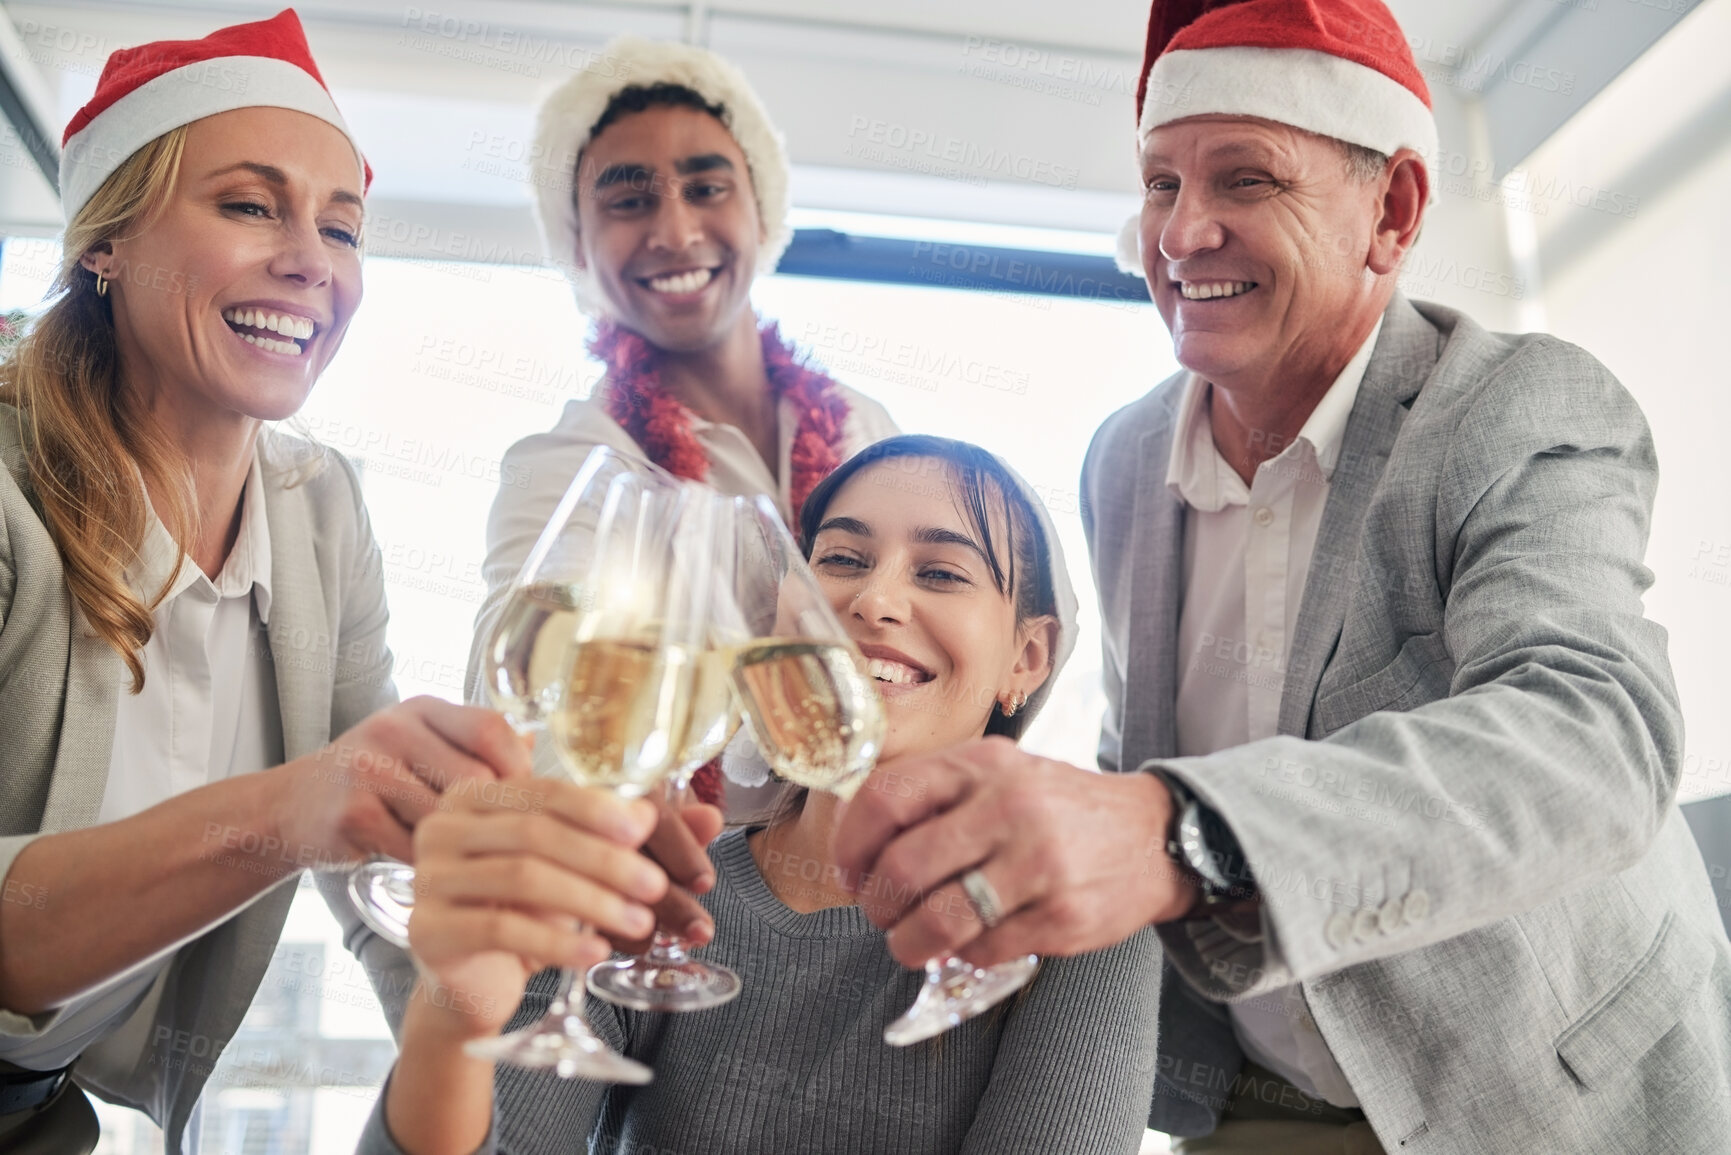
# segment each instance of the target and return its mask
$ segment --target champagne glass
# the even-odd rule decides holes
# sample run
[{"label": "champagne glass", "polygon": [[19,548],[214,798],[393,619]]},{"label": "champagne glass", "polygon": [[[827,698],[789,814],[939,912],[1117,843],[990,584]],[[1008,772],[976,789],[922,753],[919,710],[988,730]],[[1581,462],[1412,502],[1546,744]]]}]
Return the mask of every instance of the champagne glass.
[{"label": "champagne glass", "polygon": [[865,661],[845,631],[772,502],[761,497],[732,499],[734,538],[730,592],[712,611],[712,635],[724,638],[734,654],[732,675],[750,735],[772,769],[783,779],[850,798],[869,775],[884,741],[885,720],[881,700],[871,679],[864,673]]},{"label": "champagne glass", "polygon": [[[483,655],[482,674],[488,699],[522,735],[544,729],[547,712],[559,701],[563,690],[559,680],[566,644],[574,633],[580,588],[591,563],[594,530],[611,483],[621,474],[645,468],[602,446],[590,451],[513,582],[510,595],[488,639]],[[387,941],[408,950],[408,921],[413,908],[415,877],[413,866],[382,857],[363,864],[350,872],[348,891],[364,924]],[[651,475],[669,486],[678,482],[657,470]]]},{"label": "champagne glass", "polygon": [[[642,796],[673,771],[687,745],[696,668],[706,640],[710,577],[702,564],[702,502],[710,499],[698,489],[628,472],[612,479],[594,532],[592,559],[561,668],[557,701],[546,712],[549,736],[565,773],[579,784],[606,788],[628,797]],[[541,1021],[509,1034],[464,1045],[471,1056],[533,1068],[551,1068],[561,1075],[622,1083],[647,1083],[650,1069],[613,1051],[595,1033],[585,1017],[576,972],[562,969],[555,998]]]},{"label": "champagne glass", "polygon": [[[776,635],[739,646],[734,673],[753,738],[777,774],[792,781],[851,797],[868,775],[882,746],[885,726],[881,702],[859,656],[771,504],[761,498],[752,504],[736,498],[741,528],[738,546],[737,606],[719,606],[717,629],[725,625],[729,613]],[[911,1009],[885,1030],[885,1041],[898,1047],[938,1034],[992,1006],[1024,985],[1036,970],[1038,958],[1030,955],[990,968],[977,968],[954,956],[928,961],[925,982]]]},{"label": "champagne glass", "polygon": [[[742,987],[739,975],[727,967],[690,958],[690,944],[680,936],[657,930],[645,954],[601,963],[587,973],[587,990],[604,1001],[642,1011],[669,1012],[697,1011],[721,1005],[737,997]],[[730,680],[733,652],[722,640],[719,645],[712,632],[710,645],[697,655],[692,694],[692,715],[674,771],[665,783],[664,798],[668,810],[675,813],[687,803],[692,775],[720,755],[742,723]],[[713,493],[694,489],[685,523],[687,544],[702,547],[701,554],[680,562],[712,577],[731,572],[731,504]]]}]

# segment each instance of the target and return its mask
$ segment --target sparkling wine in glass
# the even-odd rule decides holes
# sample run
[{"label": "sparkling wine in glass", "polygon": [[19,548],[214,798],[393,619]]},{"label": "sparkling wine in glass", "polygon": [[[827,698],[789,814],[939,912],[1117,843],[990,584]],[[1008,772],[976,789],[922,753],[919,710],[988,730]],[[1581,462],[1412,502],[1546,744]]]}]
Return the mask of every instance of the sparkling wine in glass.
[{"label": "sparkling wine in glass", "polygon": [[885,723],[881,700],[860,656],[771,501],[763,497],[732,499],[733,546],[729,556],[731,574],[712,612],[712,633],[734,650],[733,681],[752,739],[774,772],[790,782],[850,797],[869,774],[882,747]]},{"label": "sparkling wine in glass", "polygon": [[885,724],[879,694],[861,670],[862,660],[850,642],[806,636],[761,638],[738,648],[734,664],[734,677],[754,741],[775,773],[789,782],[851,798],[870,773],[883,742]]}]

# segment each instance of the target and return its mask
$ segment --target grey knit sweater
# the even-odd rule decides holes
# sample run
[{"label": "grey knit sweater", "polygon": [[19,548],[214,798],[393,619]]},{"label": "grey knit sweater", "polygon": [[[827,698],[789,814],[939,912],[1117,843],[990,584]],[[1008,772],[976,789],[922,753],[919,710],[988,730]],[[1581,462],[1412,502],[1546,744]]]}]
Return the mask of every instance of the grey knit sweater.
[{"label": "grey knit sweater", "polygon": [[[922,1153],[1134,1153],[1144,1132],[1154,1079],[1160,950],[1151,930],[1093,956],[1048,960],[1022,996],[932,1041],[897,1050],[882,1043],[882,1029],[911,1002],[922,979],[890,958],[882,935],[854,906],[798,914],[775,897],[758,871],[743,834],[736,829],[711,844],[718,882],[703,901],[718,930],[704,957],[734,968],[744,977],[744,992],[726,1007],[677,1015],[636,1013],[589,1000],[596,1031],[622,1051],[654,1068],[654,1081],[645,1087],[615,1087],[500,1066],[495,1091],[495,1150],[513,1155],[705,1155],[722,1152],[758,1155],[918,1155]],[[511,1029],[542,1015],[552,994],[552,973],[534,978]],[[376,1108],[360,1144],[361,1155],[401,1155],[384,1126],[382,1107]]]}]

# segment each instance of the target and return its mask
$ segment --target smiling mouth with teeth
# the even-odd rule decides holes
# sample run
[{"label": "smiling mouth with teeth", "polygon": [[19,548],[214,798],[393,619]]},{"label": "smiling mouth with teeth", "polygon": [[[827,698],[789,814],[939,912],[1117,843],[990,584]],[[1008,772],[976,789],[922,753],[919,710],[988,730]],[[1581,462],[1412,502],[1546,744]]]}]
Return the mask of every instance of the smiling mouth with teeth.
[{"label": "smiling mouth with teeth", "polygon": [[315,323],[310,319],[285,313],[275,313],[255,308],[230,308],[222,312],[223,319],[234,332],[248,342],[268,351],[296,356],[300,356],[317,329]]},{"label": "smiling mouth with teeth", "polygon": [[867,673],[877,681],[894,685],[904,685],[921,684],[932,680],[933,676],[929,673],[901,663],[878,658],[870,658],[867,663]]},{"label": "smiling mouth with teeth", "polygon": [[1177,282],[1181,295],[1188,300],[1205,300],[1238,296],[1248,292],[1257,287],[1257,282],[1226,282]]},{"label": "smiling mouth with teeth", "polygon": [[708,268],[701,268],[682,273],[665,275],[646,279],[640,282],[654,292],[671,295],[693,293],[705,287],[714,279],[716,270]]}]

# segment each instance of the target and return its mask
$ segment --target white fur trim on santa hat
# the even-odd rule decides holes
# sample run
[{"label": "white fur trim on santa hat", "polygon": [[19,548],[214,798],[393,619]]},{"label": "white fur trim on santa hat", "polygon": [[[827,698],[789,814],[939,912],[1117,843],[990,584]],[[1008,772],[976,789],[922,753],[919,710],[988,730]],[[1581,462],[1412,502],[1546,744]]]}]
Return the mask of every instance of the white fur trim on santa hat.
[{"label": "white fur trim on santa hat", "polygon": [[1223,47],[1165,52],[1150,69],[1138,136],[1143,139],[1158,125],[1206,114],[1254,117],[1281,123],[1392,155],[1401,148],[1413,148],[1431,164],[1437,153],[1437,130],[1432,112],[1413,91],[1377,70],[1331,54],[1308,49]]},{"label": "white fur trim on santa hat", "polygon": [[570,279],[580,311],[598,318],[607,315],[605,299],[591,270],[577,265],[578,231],[573,185],[577,156],[588,142],[594,125],[614,97],[625,88],[666,83],[684,86],[726,109],[726,123],[748,164],[766,240],[759,248],[756,273],[772,272],[788,244],[789,168],[783,140],[744,75],[720,56],[690,44],[651,41],[629,36],[614,40],[578,74],[550,94],[539,109],[532,155],[536,214],[548,258]]},{"label": "white fur trim on santa hat", "polygon": [[1115,263],[1119,271],[1128,275],[1139,277],[1146,277],[1140,249],[1140,211],[1127,218],[1118,231],[1114,254]]},{"label": "white fur trim on santa hat", "polygon": [[132,154],[166,132],[212,115],[247,107],[278,107],[306,113],[332,124],[348,137],[363,172],[365,163],[359,147],[325,88],[301,67],[279,58],[252,56],[224,56],[183,66],[150,80],[114,102],[65,143],[61,157],[59,180],[64,219],[69,223],[100,186]]}]

